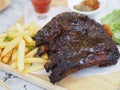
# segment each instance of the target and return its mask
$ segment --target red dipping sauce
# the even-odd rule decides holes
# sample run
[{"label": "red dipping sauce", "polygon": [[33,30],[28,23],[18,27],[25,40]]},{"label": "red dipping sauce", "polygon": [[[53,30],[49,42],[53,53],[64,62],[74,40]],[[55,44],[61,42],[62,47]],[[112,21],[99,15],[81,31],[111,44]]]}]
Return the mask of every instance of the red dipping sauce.
[{"label": "red dipping sauce", "polygon": [[51,0],[32,0],[33,5],[36,12],[39,13],[47,13],[50,7],[50,4]]}]

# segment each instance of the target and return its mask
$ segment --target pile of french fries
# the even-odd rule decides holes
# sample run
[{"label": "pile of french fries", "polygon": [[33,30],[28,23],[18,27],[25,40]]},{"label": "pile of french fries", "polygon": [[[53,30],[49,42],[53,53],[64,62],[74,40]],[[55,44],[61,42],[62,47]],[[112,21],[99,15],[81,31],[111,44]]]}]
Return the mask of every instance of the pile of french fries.
[{"label": "pile of french fries", "polygon": [[15,24],[15,25],[8,29],[6,33],[0,34],[0,62],[10,65],[11,67],[17,70],[21,73],[29,73],[40,70],[44,68],[44,64],[48,61],[48,57],[47,54],[45,54],[41,57],[36,57],[36,54],[38,49],[35,45],[35,41],[32,38],[39,29],[40,31],[40,27],[35,23],[33,22],[26,26],[18,23]]}]

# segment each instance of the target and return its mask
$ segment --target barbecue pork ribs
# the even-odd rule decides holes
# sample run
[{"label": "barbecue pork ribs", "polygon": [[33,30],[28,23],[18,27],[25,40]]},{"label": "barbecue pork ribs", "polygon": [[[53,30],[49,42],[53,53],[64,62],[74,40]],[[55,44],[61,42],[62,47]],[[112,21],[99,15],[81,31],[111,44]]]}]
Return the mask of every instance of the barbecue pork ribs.
[{"label": "barbecue pork ribs", "polygon": [[97,66],[101,67],[108,66],[116,64],[118,60],[120,55],[117,48],[115,44],[108,35],[101,25],[93,20],[88,18],[87,16],[83,15],[73,12],[65,12],[60,14],[55,17],[39,31],[37,33],[34,37],[34,38],[36,42],[36,46],[39,47],[38,54],[38,56],[40,56],[45,53],[47,52],[48,53],[50,58],[50,62],[46,63],[45,68],[47,72],[51,71],[51,73],[49,77],[51,82],[53,83],[58,82],[64,78],[68,75],[72,73],[76,72],[81,69],[84,68],[92,66]]}]

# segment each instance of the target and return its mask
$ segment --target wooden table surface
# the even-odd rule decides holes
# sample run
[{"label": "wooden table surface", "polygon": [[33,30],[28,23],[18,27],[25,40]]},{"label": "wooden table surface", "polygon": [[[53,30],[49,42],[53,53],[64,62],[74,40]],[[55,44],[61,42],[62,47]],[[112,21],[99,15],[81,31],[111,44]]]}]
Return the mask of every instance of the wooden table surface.
[{"label": "wooden table surface", "polygon": [[[104,75],[93,76],[89,76],[80,78],[68,78],[70,77],[65,78],[61,83],[60,81],[60,85],[61,85],[68,88],[68,90],[120,90],[120,72],[115,72],[117,73],[113,73]],[[65,0],[52,0],[52,7],[63,6],[67,6],[67,1]],[[19,18],[18,22],[24,23],[23,22],[23,17]]]}]

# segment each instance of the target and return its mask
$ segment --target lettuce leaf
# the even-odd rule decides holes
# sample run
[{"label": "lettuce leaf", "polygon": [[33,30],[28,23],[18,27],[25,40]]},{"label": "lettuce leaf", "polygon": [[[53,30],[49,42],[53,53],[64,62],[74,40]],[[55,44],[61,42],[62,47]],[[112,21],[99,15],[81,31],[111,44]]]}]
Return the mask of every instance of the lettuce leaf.
[{"label": "lettuce leaf", "polygon": [[103,18],[101,20],[102,24],[106,24],[110,26],[112,24],[117,23],[120,19],[120,10],[113,10],[112,13],[111,13],[107,15]]},{"label": "lettuce leaf", "polygon": [[110,28],[111,32],[113,33],[112,38],[115,43],[120,45],[120,10],[114,10],[113,12],[107,15],[103,18],[101,20],[102,24],[107,24]]}]

